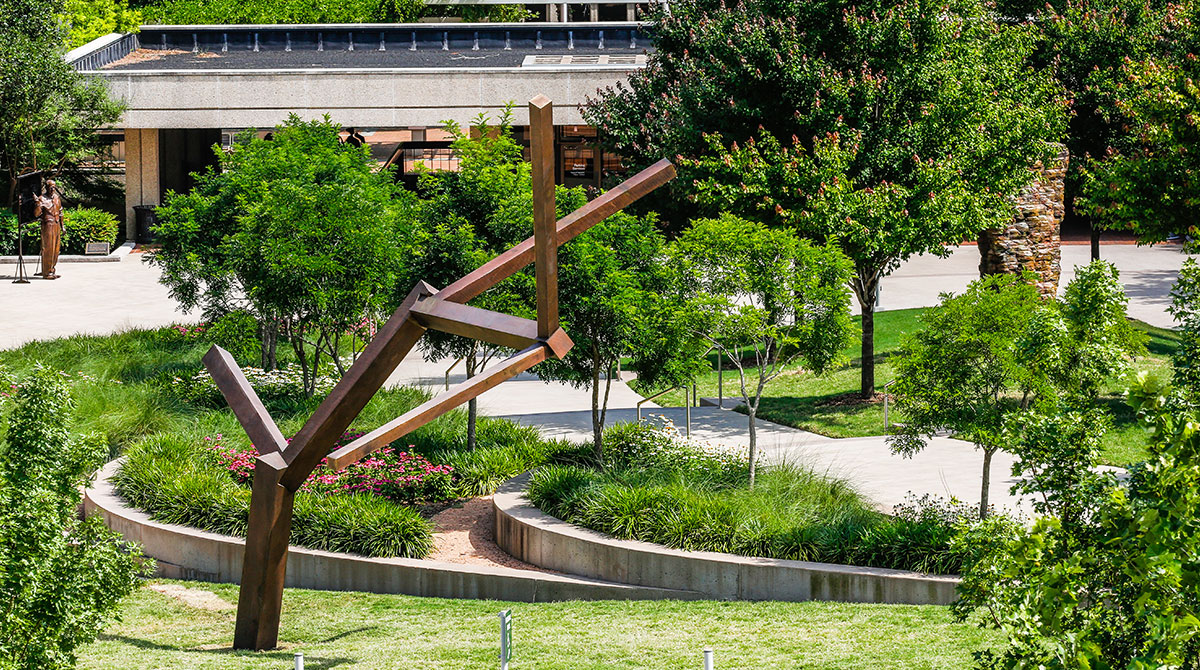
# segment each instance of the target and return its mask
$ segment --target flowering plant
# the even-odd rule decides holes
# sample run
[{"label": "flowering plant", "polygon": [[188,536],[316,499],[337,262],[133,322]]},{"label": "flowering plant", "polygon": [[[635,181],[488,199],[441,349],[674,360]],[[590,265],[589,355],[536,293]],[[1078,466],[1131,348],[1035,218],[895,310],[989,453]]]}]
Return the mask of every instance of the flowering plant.
[{"label": "flowering plant", "polygon": [[[450,465],[434,465],[420,455],[407,451],[398,451],[390,445],[339,472],[331,469],[324,458],[299,490],[321,494],[350,494],[363,493],[380,496],[401,504],[413,504],[445,500],[451,497],[453,469]],[[253,446],[247,449],[225,448],[221,443],[223,436],[218,433],[215,438],[205,437],[218,465],[227,470],[232,477],[241,484],[249,484],[252,480],[257,453]],[[334,447],[335,449],[360,437],[362,433],[346,432]]]}]

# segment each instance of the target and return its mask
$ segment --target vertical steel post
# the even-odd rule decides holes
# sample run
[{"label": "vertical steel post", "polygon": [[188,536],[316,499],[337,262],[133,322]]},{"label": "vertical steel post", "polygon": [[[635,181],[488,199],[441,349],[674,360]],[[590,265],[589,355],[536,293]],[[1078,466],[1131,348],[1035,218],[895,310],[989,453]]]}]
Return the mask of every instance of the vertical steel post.
[{"label": "vertical steel post", "polygon": [[705,648],[703,651],[703,666],[704,670],[714,670],[713,652],[711,648]]},{"label": "vertical steel post", "polygon": [[685,384],[683,388],[685,396],[685,424],[686,436],[690,438],[691,432],[691,402],[688,397],[688,388]]},{"label": "vertical steel post", "polygon": [[723,409],[723,375],[722,352],[718,349],[717,358],[718,384],[718,405],[720,409]]},{"label": "vertical steel post", "polygon": [[553,108],[550,99],[543,95],[538,95],[529,102],[529,112],[531,143],[536,287],[537,295],[537,334],[539,338],[547,338],[559,328],[559,320],[557,296],[557,225],[555,205]]},{"label": "vertical steel post", "polygon": [[294,670],[305,670],[304,660],[304,656],[302,652],[296,652],[294,655]]}]

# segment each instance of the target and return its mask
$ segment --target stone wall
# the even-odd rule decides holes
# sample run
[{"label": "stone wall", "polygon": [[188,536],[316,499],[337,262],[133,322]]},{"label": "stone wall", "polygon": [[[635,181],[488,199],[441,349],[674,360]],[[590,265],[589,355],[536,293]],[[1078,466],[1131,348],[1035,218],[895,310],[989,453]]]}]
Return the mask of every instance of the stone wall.
[{"label": "stone wall", "polygon": [[1043,296],[1056,296],[1060,274],[1060,226],[1065,212],[1064,197],[1064,185],[1069,155],[1065,147],[1060,146],[1058,154],[1047,167],[1039,163],[1034,168],[1039,174],[1039,179],[1028,187],[1016,198],[1014,219],[1004,228],[984,231],[979,238],[980,275],[1032,271],[1037,277],[1037,286]]}]

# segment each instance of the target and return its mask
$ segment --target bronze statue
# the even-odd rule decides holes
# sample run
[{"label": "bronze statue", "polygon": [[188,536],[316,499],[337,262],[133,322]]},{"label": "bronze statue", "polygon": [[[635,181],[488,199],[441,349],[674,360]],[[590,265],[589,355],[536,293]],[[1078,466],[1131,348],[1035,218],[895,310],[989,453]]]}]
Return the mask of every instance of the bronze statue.
[{"label": "bronze statue", "polygon": [[[233,648],[239,649],[272,649],[277,645],[294,494],[324,458],[334,470],[342,469],[443,414],[550,357],[562,358],[573,344],[558,322],[557,247],[675,177],[675,167],[664,159],[563,218],[555,221],[552,101],[540,94],[530,102],[534,235],[441,290],[420,281],[292,441],[288,442],[229,353],[214,345],[202,360],[260,455],[255,464]],[[517,349],[519,353],[331,453],[332,447],[428,328]],[[463,304],[533,262],[536,268],[537,320],[524,319]]]},{"label": "bronze statue", "polygon": [[44,194],[35,197],[34,206],[34,215],[41,219],[41,248],[42,270],[39,274],[48,280],[57,279],[56,266],[59,255],[63,226],[62,207],[59,193],[53,180],[46,180],[44,188]]}]

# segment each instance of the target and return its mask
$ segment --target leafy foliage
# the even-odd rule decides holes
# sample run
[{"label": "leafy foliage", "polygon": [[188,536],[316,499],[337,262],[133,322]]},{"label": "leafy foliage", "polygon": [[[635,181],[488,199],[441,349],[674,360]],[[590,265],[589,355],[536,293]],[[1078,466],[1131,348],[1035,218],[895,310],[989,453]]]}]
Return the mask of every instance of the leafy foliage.
[{"label": "leafy foliage", "polygon": [[80,170],[80,163],[106,151],[94,129],[114,124],[120,117],[122,105],[109,99],[105,84],[99,80],[85,78],[63,59],[67,40],[66,25],[60,18],[65,8],[64,0],[1,0],[0,5],[0,169],[8,176],[9,186],[0,198],[0,204],[8,206],[14,201],[16,176],[28,169],[48,169],[58,173],[64,189],[83,190],[96,178],[96,173]]},{"label": "leafy foliage", "polygon": [[394,292],[401,240],[408,226],[404,208],[411,200],[398,191],[387,172],[376,172],[367,148],[340,143],[338,126],[328,119],[304,122],[294,115],[267,140],[247,131],[229,153],[218,152],[219,167],[197,175],[195,188],[187,194],[168,193],[155,233],[162,246],[150,259],[163,269],[161,280],[184,308],[203,307],[210,315],[243,309],[255,315],[263,331],[264,368],[274,368],[276,335],[289,341],[311,395],[325,357],[339,374],[345,369],[346,346],[352,359],[373,330],[370,325],[396,303]]},{"label": "leafy foliage", "polygon": [[[1007,643],[1002,649],[980,654],[980,668],[1200,668],[1199,622],[1200,586],[1195,567],[1200,559],[1200,488],[1200,464],[1195,417],[1174,410],[1167,388],[1143,376],[1131,392],[1131,401],[1154,432],[1151,457],[1123,486],[1110,476],[1091,475],[1088,468],[1061,471],[1067,477],[1039,476],[1034,486],[1047,496],[1039,511],[1051,514],[995,543],[998,550],[984,556],[964,578],[959,612],[981,612],[981,620],[1005,634]],[[1036,445],[1048,467],[1076,439],[1082,439],[1084,446],[1068,465],[1087,464],[1094,442],[1087,417],[1069,416],[1026,423],[1026,445]],[[1086,477],[1086,486],[1079,487],[1078,476]]]},{"label": "leafy foliage", "polygon": [[1179,346],[1172,354],[1173,372],[1173,382],[1186,396],[1191,403],[1200,403],[1200,267],[1193,258],[1184,262],[1176,282],[1171,291],[1172,303],[1167,309],[1178,324]]},{"label": "leafy foliage", "polygon": [[133,591],[147,567],[137,555],[137,547],[122,540],[97,517],[80,520],[76,512],[81,500],[80,489],[107,453],[100,439],[74,437],[68,428],[72,404],[66,387],[55,372],[41,367],[23,380],[8,418],[0,460],[0,601],[0,667],[18,670],[73,668],[76,649],[92,640],[115,615],[121,598]]},{"label": "leafy foliage", "polygon": [[66,0],[65,9],[66,19],[71,28],[67,40],[69,48],[81,46],[93,40],[113,32],[126,33],[137,32],[142,20],[141,12],[128,6],[127,0]]}]

